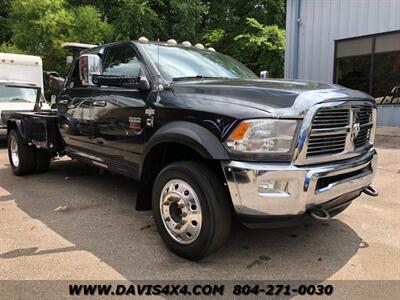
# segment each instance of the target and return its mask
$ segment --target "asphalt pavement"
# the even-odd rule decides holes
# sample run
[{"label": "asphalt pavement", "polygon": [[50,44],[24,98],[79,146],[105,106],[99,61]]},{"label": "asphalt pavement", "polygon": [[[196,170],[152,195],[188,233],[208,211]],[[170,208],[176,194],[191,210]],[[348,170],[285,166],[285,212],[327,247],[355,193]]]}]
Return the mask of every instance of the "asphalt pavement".
[{"label": "asphalt pavement", "polygon": [[199,262],[191,262],[178,257],[166,248],[157,232],[150,212],[138,212],[134,209],[136,182],[118,175],[107,173],[102,174],[96,169],[65,158],[53,162],[49,172],[22,177],[14,177],[10,170],[5,143],[0,148],[0,279],[17,280],[37,279],[46,280],[136,280],[140,279],[159,280],[249,280],[254,279],[313,280],[319,282],[330,280],[400,280],[400,136],[377,137],[379,160],[378,171],[373,184],[380,194],[376,199],[363,194],[345,211],[327,224],[313,224],[289,228],[252,230],[235,223],[229,241],[216,253]]}]

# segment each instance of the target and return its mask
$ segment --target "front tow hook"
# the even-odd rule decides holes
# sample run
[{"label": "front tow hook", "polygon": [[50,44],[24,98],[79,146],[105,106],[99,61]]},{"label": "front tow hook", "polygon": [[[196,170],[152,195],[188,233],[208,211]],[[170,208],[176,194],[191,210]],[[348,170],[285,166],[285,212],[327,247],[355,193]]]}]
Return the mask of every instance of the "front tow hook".
[{"label": "front tow hook", "polygon": [[328,211],[321,207],[320,208],[316,208],[309,211],[309,215],[312,216],[310,217],[316,221],[323,222],[327,221],[331,219],[331,216]]},{"label": "front tow hook", "polygon": [[371,186],[366,187],[363,191],[366,194],[373,197],[376,197],[380,194]]}]

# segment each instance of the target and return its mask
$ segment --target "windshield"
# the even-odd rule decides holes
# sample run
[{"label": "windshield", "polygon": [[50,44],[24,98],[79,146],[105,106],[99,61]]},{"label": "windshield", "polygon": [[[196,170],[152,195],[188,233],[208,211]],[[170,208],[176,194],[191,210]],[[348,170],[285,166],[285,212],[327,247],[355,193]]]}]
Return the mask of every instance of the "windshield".
[{"label": "windshield", "polygon": [[244,79],[254,79],[258,77],[249,69],[234,59],[220,53],[199,49],[192,47],[159,45],[153,44],[142,44],[142,45],[158,68],[164,79],[170,81],[174,80],[200,78],[221,78]]},{"label": "windshield", "polygon": [[18,87],[2,85],[0,83],[0,103],[9,102],[20,102],[18,103],[24,102],[33,103],[36,101],[37,95],[37,89],[32,88]]}]

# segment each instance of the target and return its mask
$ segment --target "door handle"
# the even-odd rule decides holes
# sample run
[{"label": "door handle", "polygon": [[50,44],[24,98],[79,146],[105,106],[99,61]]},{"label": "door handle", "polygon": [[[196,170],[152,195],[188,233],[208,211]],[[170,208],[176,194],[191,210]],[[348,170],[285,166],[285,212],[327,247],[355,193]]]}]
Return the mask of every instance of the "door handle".
[{"label": "door handle", "polygon": [[106,106],[107,102],[103,100],[98,100],[100,101],[96,101],[92,104],[95,106],[103,107]]}]

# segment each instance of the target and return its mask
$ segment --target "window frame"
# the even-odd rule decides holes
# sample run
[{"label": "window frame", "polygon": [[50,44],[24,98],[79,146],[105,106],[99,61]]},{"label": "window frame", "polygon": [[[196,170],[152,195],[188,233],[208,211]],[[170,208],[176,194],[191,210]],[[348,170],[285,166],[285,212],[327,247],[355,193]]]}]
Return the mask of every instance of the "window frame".
[{"label": "window frame", "polygon": [[[340,42],[347,41],[358,40],[356,39],[372,38],[371,49],[370,55],[371,59],[370,61],[371,63],[369,73],[369,82],[368,95],[372,95],[374,83],[373,77],[375,62],[374,64],[376,45],[376,39],[381,36],[395,34],[400,34],[400,30],[396,30],[392,31],[385,32],[366,35],[347,38],[341,39],[335,39],[334,50],[333,75],[333,83],[338,84],[336,79],[337,75],[338,57],[337,58],[338,51],[338,45]],[[378,52],[381,53],[390,53],[396,51],[389,51],[387,52]]]},{"label": "window frame", "polygon": [[104,52],[102,58],[102,69],[104,72],[105,66],[105,64],[110,50],[114,48],[125,47],[130,48],[136,56],[141,65],[141,71],[145,71],[143,70],[142,70],[145,66],[144,62],[136,49],[132,45],[130,42],[124,42],[122,43],[115,43],[108,45],[104,47]]},{"label": "window frame", "polygon": [[[74,73],[74,72],[77,67],[78,71],[78,76],[79,78],[79,57],[75,58],[71,64],[70,70],[67,77],[65,81],[65,89],[74,89],[72,90],[80,89],[84,89],[86,90],[90,87],[86,86],[82,86],[82,82],[79,87],[74,84],[74,86],[72,87],[70,86]],[[80,79],[80,78],[77,79],[81,80]]]},{"label": "window frame", "polygon": [[[116,42],[102,45],[102,52],[101,56],[102,64],[102,69],[104,66],[104,64],[107,53],[110,48],[119,46],[124,45],[133,49],[133,50],[141,64],[141,74],[145,75],[150,85],[150,90],[145,92],[139,90],[126,87],[108,86],[93,86],[93,94],[100,93],[107,91],[120,91],[138,93],[143,97],[143,100],[146,106],[150,104],[155,100],[147,96],[147,93],[151,93],[154,92],[156,81],[157,83],[157,75],[151,68],[151,61],[149,62],[147,58],[143,55],[142,50],[138,47],[136,43],[131,41],[123,41],[121,42]],[[90,50],[88,51],[82,52],[82,54],[90,54]]]}]

